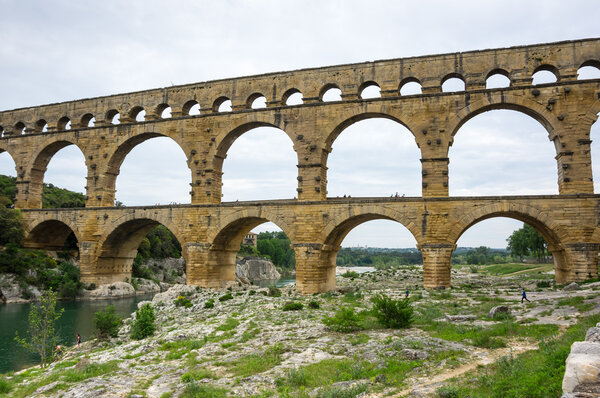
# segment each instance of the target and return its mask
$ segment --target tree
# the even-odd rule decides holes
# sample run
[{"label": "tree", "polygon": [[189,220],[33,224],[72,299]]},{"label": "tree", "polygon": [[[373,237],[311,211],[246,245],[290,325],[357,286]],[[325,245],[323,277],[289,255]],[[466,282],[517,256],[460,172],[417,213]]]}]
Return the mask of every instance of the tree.
[{"label": "tree", "polygon": [[20,243],[24,236],[24,230],[21,221],[21,214],[19,210],[0,207],[0,245],[4,245],[10,243],[20,244]]},{"label": "tree", "polygon": [[115,314],[115,308],[112,304],[106,307],[104,311],[99,311],[95,313],[94,318],[94,322],[97,338],[104,339],[108,337],[116,337],[122,320],[119,316]]},{"label": "tree", "polygon": [[56,302],[57,294],[50,289],[40,296],[40,302],[31,308],[28,318],[29,323],[28,338],[19,338],[18,331],[14,339],[22,346],[31,351],[40,355],[42,368],[46,367],[52,360],[54,347],[58,344],[59,338],[55,328],[55,323],[62,315],[65,309],[56,310]]},{"label": "tree", "polygon": [[539,261],[543,260],[548,253],[547,244],[542,236],[534,228],[527,224],[524,224],[522,228],[513,232],[507,240],[508,244],[507,249],[510,250],[513,255],[522,258],[529,255],[534,255]]},{"label": "tree", "polygon": [[155,316],[153,308],[150,304],[146,304],[136,311],[136,317],[132,325],[131,330],[131,336],[133,339],[140,340],[146,337],[150,336],[154,334],[156,328],[155,323]]}]

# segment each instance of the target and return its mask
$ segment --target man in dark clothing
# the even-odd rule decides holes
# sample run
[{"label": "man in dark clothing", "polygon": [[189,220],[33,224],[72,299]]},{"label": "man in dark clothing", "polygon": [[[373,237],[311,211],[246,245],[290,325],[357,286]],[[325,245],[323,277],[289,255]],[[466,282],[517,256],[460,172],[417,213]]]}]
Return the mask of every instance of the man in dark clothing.
[{"label": "man in dark clothing", "polygon": [[525,299],[528,302],[530,302],[530,300],[528,300],[525,289],[523,287],[522,294],[522,298],[521,302],[522,304]]}]

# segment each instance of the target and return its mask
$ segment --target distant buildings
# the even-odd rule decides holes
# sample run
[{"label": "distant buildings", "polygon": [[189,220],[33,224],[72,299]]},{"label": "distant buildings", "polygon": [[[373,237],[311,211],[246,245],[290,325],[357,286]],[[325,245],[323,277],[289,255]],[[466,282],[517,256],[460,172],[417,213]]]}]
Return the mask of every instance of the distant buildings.
[{"label": "distant buildings", "polygon": [[244,245],[250,245],[256,247],[257,247],[257,234],[250,232],[244,236],[242,243]]}]

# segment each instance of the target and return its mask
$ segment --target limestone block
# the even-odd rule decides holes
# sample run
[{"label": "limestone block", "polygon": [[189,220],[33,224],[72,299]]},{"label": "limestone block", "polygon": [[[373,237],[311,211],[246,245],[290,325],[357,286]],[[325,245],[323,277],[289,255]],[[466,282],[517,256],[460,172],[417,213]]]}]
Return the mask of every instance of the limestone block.
[{"label": "limestone block", "polygon": [[565,373],[562,384],[563,392],[568,393],[577,391],[583,385],[587,385],[600,383],[600,344],[587,342],[575,342],[571,348],[571,352],[567,359]]}]

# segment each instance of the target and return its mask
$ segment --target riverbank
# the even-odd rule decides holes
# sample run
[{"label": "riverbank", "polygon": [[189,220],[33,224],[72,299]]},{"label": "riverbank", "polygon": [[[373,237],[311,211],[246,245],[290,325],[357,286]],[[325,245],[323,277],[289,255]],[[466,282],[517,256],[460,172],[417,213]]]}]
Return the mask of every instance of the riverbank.
[{"label": "riverbank", "polygon": [[[151,302],[156,313],[157,333],[139,342],[129,338],[131,320],[126,321],[115,340],[85,342],[80,350],[70,349],[63,360],[44,370],[33,368],[3,379],[12,397],[43,395],[54,397],[162,397],[211,396],[215,397],[292,396],[354,396],[364,392],[369,398],[405,394],[412,396],[438,396],[436,392],[449,382],[438,375],[451,371],[457,378],[474,363],[485,363],[482,358],[496,358],[510,351],[519,352],[521,346],[536,349],[539,341],[551,339],[580,318],[600,312],[600,283],[591,283],[569,291],[553,286],[549,275],[536,273],[502,277],[471,273],[468,268],[452,271],[453,288],[445,291],[426,291],[422,289],[422,267],[411,266],[345,278],[337,276],[337,291],[308,296],[297,295],[294,285],[282,287],[280,297],[269,296],[266,289],[245,286],[219,291],[177,286],[164,293],[157,294]],[[394,298],[403,298],[407,286],[415,315],[413,326],[407,329],[389,329],[380,325],[371,313],[371,297],[380,292]],[[352,308],[362,328],[350,333],[333,332],[322,320],[334,316],[341,307]],[[489,311],[499,305],[507,306],[511,314],[497,318],[489,317]],[[180,294],[189,294],[191,308],[177,307],[173,302]],[[528,290],[530,303],[520,304],[521,286]],[[289,303],[302,304],[302,309],[286,312],[283,307]],[[206,308],[210,299],[214,302],[214,308]],[[433,384],[423,380],[436,380]]]}]

